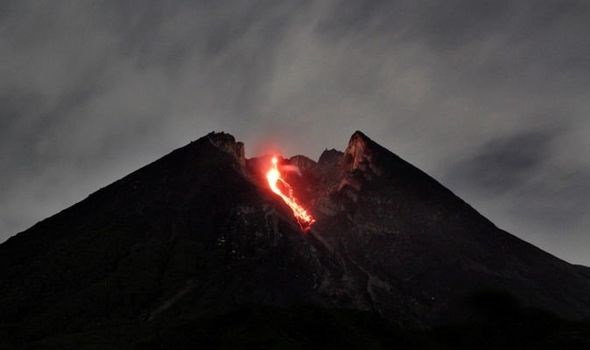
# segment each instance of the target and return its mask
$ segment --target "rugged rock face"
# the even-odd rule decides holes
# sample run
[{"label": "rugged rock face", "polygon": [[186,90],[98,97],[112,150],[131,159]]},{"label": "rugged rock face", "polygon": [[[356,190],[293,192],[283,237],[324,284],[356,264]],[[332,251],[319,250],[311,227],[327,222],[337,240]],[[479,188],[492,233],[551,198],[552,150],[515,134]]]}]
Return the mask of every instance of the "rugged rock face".
[{"label": "rugged rock face", "polygon": [[[263,173],[269,157],[244,159],[244,145],[225,133],[210,134],[100,190],[79,203],[21,233],[0,245],[0,338],[8,344],[64,344],[76,334],[83,334],[86,340],[104,333],[115,338],[113,347],[154,338],[153,330],[174,328],[177,336],[185,323],[201,325],[206,320],[235,312],[243,307],[272,308],[314,307],[324,310],[355,310],[376,315],[383,321],[414,327],[427,327],[471,320],[478,315],[470,302],[475,294],[494,292],[508,293],[527,307],[543,309],[573,320],[590,317],[590,275],[586,269],[568,264],[499,229],[433,179],[360,133],[355,131],[345,152],[324,150],[317,163],[301,155],[280,161],[299,169],[286,174],[297,194],[318,219],[310,233],[302,233],[285,204],[265,187]],[[126,329],[116,336],[108,332],[114,329]]]},{"label": "rugged rock face", "polygon": [[244,144],[241,142],[236,142],[235,138],[231,135],[223,132],[218,133],[212,132],[206,136],[209,141],[215,146],[221,150],[233,156],[241,167],[244,167],[246,162]]},{"label": "rugged rock face", "polygon": [[465,304],[468,296],[484,290],[509,291],[530,306],[553,311],[563,316],[573,318],[588,317],[590,301],[587,292],[590,287],[589,280],[570,265],[499,229],[468,205],[426,174],[375,143],[360,132],[356,132],[338,163],[342,170],[338,186],[324,198],[336,212],[326,213],[318,207],[319,219],[313,230],[328,244],[335,247],[350,280],[359,281],[364,280],[352,294],[365,297],[363,304],[379,310],[381,314],[394,318],[429,324],[439,324],[471,316]]}]

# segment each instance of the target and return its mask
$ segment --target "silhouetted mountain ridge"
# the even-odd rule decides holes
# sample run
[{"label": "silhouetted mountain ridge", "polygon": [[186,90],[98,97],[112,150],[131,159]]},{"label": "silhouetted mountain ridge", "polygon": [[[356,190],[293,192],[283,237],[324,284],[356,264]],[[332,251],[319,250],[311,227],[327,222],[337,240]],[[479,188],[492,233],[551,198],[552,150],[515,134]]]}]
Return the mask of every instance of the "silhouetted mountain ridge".
[{"label": "silhouetted mountain ridge", "polygon": [[[8,344],[73,344],[81,340],[74,334],[84,334],[87,340],[112,336],[112,344],[103,342],[101,347],[170,346],[176,343],[163,334],[178,336],[178,345],[202,342],[209,321],[226,330],[245,327],[248,317],[277,319],[276,341],[282,341],[288,318],[307,322],[314,313],[327,322],[343,322],[343,328],[334,332],[353,343],[374,337],[386,346],[412,343],[401,330],[451,326],[474,320],[490,321],[485,300],[500,300],[490,305],[505,305],[518,321],[535,319],[528,310],[544,310],[555,315],[547,324],[561,324],[560,317],[577,321],[590,317],[590,277],[586,269],[569,264],[501,230],[435,180],[357,131],[353,134],[345,151],[325,150],[316,162],[302,155],[280,160],[281,166],[292,165],[299,169],[285,173],[296,194],[318,219],[309,233],[302,232],[285,204],[267,188],[263,174],[269,163],[269,155],[246,159],[243,144],[227,133],[212,133],[177,150],[98,191],[82,201],[0,244],[0,337]],[[247,315],[236,325],[226,318],[237,314]],[[289,335],[314,342],[314,335]],[[342,333],[356,329],[361,333],[350,338]]]}]

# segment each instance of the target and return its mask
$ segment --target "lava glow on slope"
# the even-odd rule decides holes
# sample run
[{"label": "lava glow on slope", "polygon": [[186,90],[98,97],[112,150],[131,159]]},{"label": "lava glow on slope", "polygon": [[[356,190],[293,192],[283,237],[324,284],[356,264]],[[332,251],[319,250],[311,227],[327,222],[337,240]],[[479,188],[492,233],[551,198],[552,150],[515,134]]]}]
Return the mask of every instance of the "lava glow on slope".
[{"label": "lava glow on slope", "polygon": [[304,231],[308,231],[315,220],[313,216],[304,208],[299,204],[297,202],[293,194],[292,188],[282,177],[278,167],[278,160],[276,156],[273,156],[271,160],[271,167],[266,174],[266,176],[270,189],[276,194],[281,197],[286,204],[291,208],[296,219],[300,226]]}]

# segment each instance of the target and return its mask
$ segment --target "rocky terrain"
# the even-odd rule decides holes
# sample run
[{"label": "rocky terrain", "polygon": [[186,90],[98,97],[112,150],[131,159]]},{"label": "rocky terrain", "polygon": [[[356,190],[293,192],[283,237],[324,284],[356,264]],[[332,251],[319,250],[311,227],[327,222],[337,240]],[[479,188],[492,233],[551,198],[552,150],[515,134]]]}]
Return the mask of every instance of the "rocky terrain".
[{"label": "rocky terrain", "polygon": [[468,348],[486,343],[487,348],[521,347],[524,343],[548,347],[569,344],[576,347],[590,344],[586,320],[590,318],[590,275],[586,267],[571,265],[503,231],[431,177],[358,132],[354,132],[345,151],[325,150],[316,162],[302,155],[280,160],[280,165],[298,170],[285,173],[298,198],[318,219],[309,232],[303,232],[282,200],[270,191],[263,177],[271,155],[245,159],[244,145],[225,133],[211,133],[96,192],[79,203],[39,223],[0,245],[0,348],[180,348],[206,345],[210,347],[299,348],[314,345],[353,347]]}]

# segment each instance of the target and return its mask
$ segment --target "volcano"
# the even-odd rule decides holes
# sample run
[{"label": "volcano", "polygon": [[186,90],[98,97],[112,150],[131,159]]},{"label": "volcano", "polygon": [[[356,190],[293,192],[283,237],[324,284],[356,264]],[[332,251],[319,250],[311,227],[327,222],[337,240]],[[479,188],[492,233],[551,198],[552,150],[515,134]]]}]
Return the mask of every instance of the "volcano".
[{"label": "volcano", "polygon": [[[78,203],[20,233],[0,245],[0,348],[300,348],[308,346],[382,348],[497,348],[558,345],[587,346],[590,312],[590,268],[569,264],[500,229],[440,183],[357,131],[344,151],[325,150],[317,162],[304,156],[285,158],[275,154],[246,159],[243,144],[227,133],[210,133],[94,193]],[[312,219],[304,229],[287,202],[269,186],[268,170],[275,163],[292,196]]]}]

